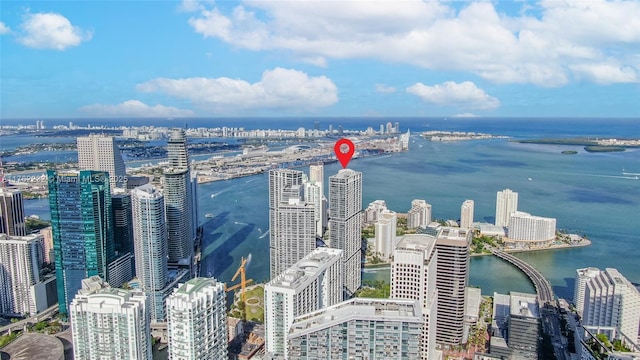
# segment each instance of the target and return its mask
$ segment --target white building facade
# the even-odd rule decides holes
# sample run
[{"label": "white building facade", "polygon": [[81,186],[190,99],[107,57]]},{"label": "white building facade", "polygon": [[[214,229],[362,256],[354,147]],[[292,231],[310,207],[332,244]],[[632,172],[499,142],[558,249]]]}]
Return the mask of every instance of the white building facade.
[{"label": "white building facade", "polygon": [[407,214],[407,226],[411,229],[416,228],[421,226],[425,227],[431,223],[432,211],[432,206],[424,200],[414,199],[411,203],[411,207]]},{"label": "white building facade", "polygon": [[513,191],[509,189],[505,189],[505,190],[497,192],[496,202],[496,206],[495,225],[505,227],[509,225],[509,220],[510,214],[518,210],[518,193]]},{"label": "white building facade", "polygon": [[126,168],[120,151],[113,136],[108,136],[96,134],[92,134],[88,136],[82,136],[77,138],[78,166],[80,170],[96,170],[108,172],[110,180],[110,188],[112,191],[117,187],[122,188],[126,188]]},{"label": "white building facade", "polygon": [[342,302],[344,281],[343,268],[343,251],[339,249],[323,248],[317,248],[294,265],[269,282],[265,287],[265,309],[266,351],[274,356],[288,358],[287,345],[287,338],[290,327],[296,317]]},{"label": "white building facade", "polygon": [[460,227],[464,229],[471,229],[473,225],[474,219],[474,200],[465,200],[461,206]]},{"label": "white building facade", "polygon": [[75,359],[98,359],[105,360],[138,359],[152,360],[150,321],[148,310],[148,300],[143,292],[136,290],[132,291],[112,288],[97,276],[93,276],[82,281],[82,287],[69,306],[69,312],[73,337],[73,350]]},{"label": "white building facade", "polygon": [[181,285],[168,297],[166,302],[168,337],[169,359],[176,360],[198,360],[227,359],[228,353],[228,341],[225,292],[224,284],[213,278],[194,278]]},{"label": "white building facade", "polygon": [[509,218],[507,237],[504,241],[512,246],[516,248],[521,248],[526,247],[531,248],[548,247],[555,240],[556,234],[556,219],[534,216],[525,212],[516,211],[511,214]]},{"label": "white building facade", "polygon": [[378,219],[375,224],[375,249],[376,251],[384,261],[388,261],[391,257],[399,239],[396,235],[397,227],[397,215],[395,212],[388,210],[384,210],[379,214]]}]

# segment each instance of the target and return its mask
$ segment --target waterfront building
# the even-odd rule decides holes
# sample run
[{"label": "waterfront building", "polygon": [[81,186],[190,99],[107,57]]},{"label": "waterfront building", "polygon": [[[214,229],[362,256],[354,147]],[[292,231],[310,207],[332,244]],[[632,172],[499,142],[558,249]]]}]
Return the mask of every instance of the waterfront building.
[{"label": "waterfront building", "polygon": [[39,234],[33,234],[26,236],[9,236],[5,234],[0,234],[0,314],[11,315],[22,315],[29,314],[33,315],[47,308],[48,300],[44,279],[41,275],[43,260],[43,237]]},{"label": "waterfront building", "polygon": [[378,220],[379,214],[383,211],[387,210],[386,202],[383,200],[376,200],[371,202],[368,206],[364,211],[364,223],[368,225],[374,224]]},{"label": "waterfront building", "polygon": [[518,248],[536,248],[547,247],[551,245],[555,239],[556,235],[556,219],[536,216],[524,212],[516,211],[510,214],[508,226],[507,237],[503,239],[507,247]]},{"label": "waterfront building", "polygon": [[109,173],[110,185],[112,192],[116,187],[121,188],[126,188],[126,168],[122,156],[113,136],[109,136],[98,134],[92,134],[88,136],[77,136],[78,166],[80,170],[90,170],[103,171]]},{"label": "waterfront building", "polygon": [[465,294],[465,290],[468,285],[470,262],[470,246],[472,239],[472,232],[466,229],[447,227],[442,227],[437,234],[436,247],[438,254],[437,260],[436,285],[438,291],[437,322],[436,343],[450,345],[458,345],[462,343],[464,336]]},{"label": "waterfront building", "polygon": [[329,359],[340,358],[392,360],[418,359],[420,354],[420,340],[422,324],[421,307],[418,300],[376,299],[355,298],[336,305],[304,315],[295,319],[288,335],[288,345],[289,357],[293,359]]},{"label": "waterfront building", "polygon": [[110,189],[108,173],[100,171],[73,171],[57,172],[53,170],[47,170],[50,206],[56,268],[56,273],[58,292],[58,298],[61,313],[67,313],[67,306],[81,287],[82,280],[95,275],[108,279],[108,265],[115,257]]},{"label": "waterfront building", "polygon": [[505,190],[497,192],[496,205],[495,225],[505,227],[509,226],[509,217],[513,212],[517,211],[518,205],[518,193],[513,191],[509,189],[505,189]]},{"label": "waterfront building", "polygon": [[349,169],[340,169],[337,174],[329,177],[329,224],[330,232],[329,241],[330,247],[343,250],[344,254],[345,298],[350,298],[361,286],[361,239],[362,219],[361,215],[362,209],[362,173]]},{"label": "waterfront building", "polygon": [[197,277],[182,284],[169,296],[166,303],[167,311],[168,346],[169,358],[175,360],[196,360],[227,359],[228,335],[224,284],[213,278],[207,278]]},{"label": "waterfront building", "polygon": [[11,189],[0,187],[0,234],[5,234],[11,236],[25,236],[26,234],[24,206],[22,192],[16,189]]},{"label": "waterfront building", "polygon": [[591,267],[589,279],[585,281],[584,294],[578,293],[574,294],[575,302],[583,304],[582,323],[585,328],[598,332],[606,332],[612,339],[617,331],[621,332],[635,344],[639,344],[640,332],[640,291],[615,268],[609,268],[597,272]]},{"label": "waterfront building", "polygon": [[397,214],[393,211],[385,210],[380,213],[375,224],[375,250],[384,261],[389,261],[392,255],[396,245],[399,239],[396,235],[397,225]]},{"label": "waterfront building", "polygon": [[167,234],[165,220],[165,212],[164,197],[153,185],[145,185],[131,191],[133,221],[134,225],[134,249],[136,261],[136,274],[142,289],[149,295],[149,306],[151,322],[165,321],[164,290],[168,280],[167,275],[168,264],[167,260],[168,252]]},{"label": "waterfront building", "polygon": [[409,229],[428,226],[431,222],[431,216],[432,206],[424,200],[414,199],[411,203],[411,207],[407,214],[407,225]]},{"label": "waterfront building", "polygon": [[113,359],[152,360],[152,353],[150,323],[147,296],[141,290],[126,290],[111,287],[98,276],[93,276],[82,281],[82,286],[69,306],[69,310],[73,339],[73,353],[75,359]]},{"label": "waterfront building", "polygon": [[473,225],[474,219],[474,200],[465,200],[461,206],[460,227],[466,229],[471,229]]},{"label": "waterfront building", "polygon": [[391,266],[391,299],[408,299],[420,301],[422,317],[422,326],[420,344],[420,360],[430,360],[436,358],[437,309],[439,296],[436,286],[436,276],[438,257],[436,246],[436,238],[430,235],[420,234],[410,234],[402,237],[398,243],[393,253],[393,258]]},{"label": "waterfront building", "polygon": [[323,248],[317,248],[294,265],[280,274],[266,285],[264,289],[265,296],[264,305],[266,336],[266,351],[273,355],[288,358],[287,351],[287,339],[290,327],[296,317],[339,303],[343,298],[343,251],[339,249]]},{"label": "waterfront building", "polygon": [[169,166],[164,169],[163,180],[163,187],[168,238],[168,263],[173,268],[186,268],[192,273],[194,244],[197,237],[198,216],[197,211],[197,193],[196,174],[191,172],[185,132],[180,129],[173,129],[170,134],[167,147]]},{"label": "waterfront building", "polygon": [[[317,228],[315,203],[309,203],[304,199],[308,196],[305,192],[304,175],[301,171],[281,169],[277,169],[269,171],[269,208],[270,230],[270,272],[272,280],[277,276],[313,250],[316,245],[316,238]],[[318,200],[318,194],[315,188],[312,194],[308,194],[310,199]]]},{"label": "waterfront building", "polygon": [[574,290],[574,296],[573,298],[576,311],[582,317],[584,309],[585,290],[587,283],[596,277],[600,275],[600,269],[593,267],[589,267],[587,268],[577,269]]}]

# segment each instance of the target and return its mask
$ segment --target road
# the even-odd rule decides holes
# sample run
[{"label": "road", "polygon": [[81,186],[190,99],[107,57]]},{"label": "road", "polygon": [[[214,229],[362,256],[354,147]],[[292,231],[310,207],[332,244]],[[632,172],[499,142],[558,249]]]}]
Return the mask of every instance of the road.
[{"label": "road", "polygon": [[38,321],[46,320],[51,318],[57,314],[58,310],[58,303],[41,312],[28,318],[19,321],[14,323],[9,324],[0,328],[0,334],[4,334],[4,333],[23,329],[25,325],[30,325],[40,322]]}]

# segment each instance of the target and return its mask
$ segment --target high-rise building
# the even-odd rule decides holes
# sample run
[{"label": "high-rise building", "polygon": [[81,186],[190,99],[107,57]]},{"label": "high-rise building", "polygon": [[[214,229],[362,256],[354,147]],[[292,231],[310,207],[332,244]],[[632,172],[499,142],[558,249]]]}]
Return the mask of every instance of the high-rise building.
[{"label": "high-rise building", "polygon": [[371,202],[368,206],[364,211],[364,222],[368,225],[373,224],[377,221],[379,216],[381,212],[387,210],[387,206],[385,200],[376,200]]},{"label": "high-rise building", "polygon": [[54,248],[52,228],[50,226],[40,230],[40,233],[43,237],[43,252],[44,262],[48,264],[54,264],[55,262]]},{"label": "high-rise building", "polygon": [[169,359],[177,360],[196,360],[227,359],[227,350],[228,344],[226,306],[224,284],[213,278],[204,278],[198,277],[181,284],[166,300],[167,314],[168,342]]},{"label": "high-rise building", "polygon": [[156,188],[148,184],[131,191],[134,229],[134,243],[136,263],[136,275],[140,282],[142,288],[149,296],[149,306],[151,321],[165,321],[164,289],[167,282],[167,256],[168,252],[165,216],[164,197]]},{"label": "high-rise building", "polygon": [[275,356],[287,358],[287,337],[294,318],[338,303],[342,301],[344,277],[342,271],[343,251],[338,249],[324,248],[317,248],[294,265],[280,274],[265,286],[265,304],[266,351]]},{"label": "high-rise building", "polygon": [[582,323],[585,328],[604,332],[608,332],[611,337],[614,328],[621,332],[633,342],[637,344],[640,337],[640,291],[615,268],[607,268],[603,271],[600,271],[585,283],[583,299],[578,293],[574,295],[576,303],[583,303]]},{"label": "high-rise building", "polygon": [[98,276],[93,276],[82,281],[82,286],[69,306],[70,317],[73,339],[73,350],[75,359],[137,359],[152,360],[152,355],[151,337],[147,298],[143,291],[112,288]]},{"label": "high-rise building", "polygon": [[394,250],[391,268],[391,298],[419,300],[422,314],[422,326],[420,344],[420,360],[430,360],[436,358],[436,335],[438,294],[436,286],[436,273],[438,257],[436,249],[436,238],[430,235],[420,234],[413,234],[403,236]]},{"label": "high-rise building", "polygon": [[100,171],[74,171],[58,172],[48,169],[49,202],[50,206],[56,268],[56,273],[58,292],[58,298],[61,313],[66,313],[68,305],[81,287],[82,280],[95,275],[105,278],[108,276],[108,265],[115,257],[111,201],[108,173]]},{"label": "high-rise building", "polygon": [[290,359],[331,359],[336,358],[393,360],[418,359],[420,355],[420,339],[422,323],[421,308],[417,300],[374,299],[355,298],[330,307],[296,318],[288,335],[288,348]]},{"label": "high-rise building", "polygon": [[450,345],[460,345],[464,338],[465,290],[468,285],[470,258],[470,246],[472,239],[472,232],[466,229],[448,227],[444,227],[439,230],[436,240],[436,248],[438,253],[436,277],[436,286],[438,290],[437,321],[436,343]]},{"label": "high-rise building", "polygon": [[5,234],[0,234],[0,314],[14,315],[35,314],[47,308],[47,299],[40,272],[43,263],[42,236],[38,234],[34,234],[26,236],[9,236]]},{"label": "high-rise building", "polygon": [[305,201],[304,184],[304,175],[301,171],[281,169],[277,169],[269,171],[269,210],[270,232],[270,268],[271,280],[277,276],[313,250],[316,244],[316,223],[315,219],[316,211],[314,204],[310,204]]},{"label": "high-rise building", "polygon": [[503,239],[506,245],[516,248],[537,248],[550,246],[556,237],[556,219],[536,216],[532,216],[531,214],[519,211],[511,212],[509,219],[507,237]]},{"label": "high-rise building", "polygon": [[119,149],[113,136],[109,136],[97,134],[92,134],[88,136],[81,136],[77,138],[78,164],[80,170],[90,170],[103,171],[109,173],[110,187],[112,191],[117,187],[122,188],[126,188],[126,168]]},{"label": "high-rise building", "polygon": [[428,226],[431,222],[431,216],[432,206],[424,200],[414,199],[411,203],[411,208],[407,214],[407,226],[411,229],[420,227],[420,226],[424,227]]},{"label": "high-rise building", "polygon": [[582,317],[584,309],[585,291],[586,285],[589,281],[600,275],[600,269],[593,267],[578,269],[576,271],[576,275],[574,291],[574,298],[573,298],[577,313]]},{"label": "high-rise building", "polygon": [[114,232],[115,250],[116,254],[121,255],[128,252],[133,254],[133,229],[131,201],[131,195],[123,189],[117,189],[112,192],[112,207],[114,227]]},{"label": "high-rise building", "polygon": [[471,229],[474,221],[474,200],[465,200],[462,205],[461,208],[460,227],[464,229]]},{"label": "high-rise building", "polygon": [[[322,237],[328,224],[327,207],[327,200],[324,194],[324,186],[325,182],[324,177],[324,166],[321,162],[317,164],[310,166],[309,182],[313,184],[316,189],[314,189],[316,194],[319,193],[319,197],[311,201],[309,198],[307,201],[314,204],[318,212],[316,214],[316,219],[320,219],[320,222],[317,226],[317,236]],[[320,200],[318,205],[318,199]]]},{"label": "high-rise building", "polygon": [[344,254],[345,298],[350,298],[361,286],[361,237],[362,219],[361,215],[362,209],[362,173],[349,169],[340,169],[337,174],[329,177],[329,224],[330,232],[329,241],[330,247],[343,250]]},{"label": "high-rise building", "polygon": [[26,235],[25,219],[23,197],[21,191],[0,187],[0,234],[6,234],[10,236],[25,236]]},{"label": "high-rise building", "polygon": [[505,190],[497,192],[496,207],[495,225],[505,227],[509,225],[509,219],[510,215],[518,209],[518,193],[513,191],[509,189],[505,189]]},{"label": "high-rise building", "polygon": [[185,131],[177,129],[171,132],[168,142],[168,155],[169,167],[165,169],[163,179],[163,188],[166,211],[166,220],[169,246],[168,250],[169,264],[173,267],[188,268],[191,273],[192,268],[194,244],[197,236],[197,197],[195,175],[191,173],[189,166],[189,159]]},{"label": "high-rise building", "polygon": [[384,210],[379,215],[375,225],[375,250],[383,260],[388,261],[391,257],[399,239],[396,235],[397,227],[397,215],[394,211]]},{"label": "high-rise building", "polygon": [[510,314],[508,322],[508,339],[507,343],[510,350],[512,359],[523,359],[538,360],[538,343],[539,329],[541,325],[541,320],[537,298],[537,294],[530,294],[511,292],[510,297]]}]

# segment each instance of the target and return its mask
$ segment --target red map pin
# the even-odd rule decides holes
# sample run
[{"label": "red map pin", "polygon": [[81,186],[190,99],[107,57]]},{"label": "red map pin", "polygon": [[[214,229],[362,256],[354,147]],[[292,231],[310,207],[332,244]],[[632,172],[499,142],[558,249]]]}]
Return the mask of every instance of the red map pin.
[{"label": "red map pin", "polygon": [[353,155],[355,151],[355,147],[352,141],[345,138],[342,138],[335,143],[334,150],[336,156],[344,168],[346,168]]}]

